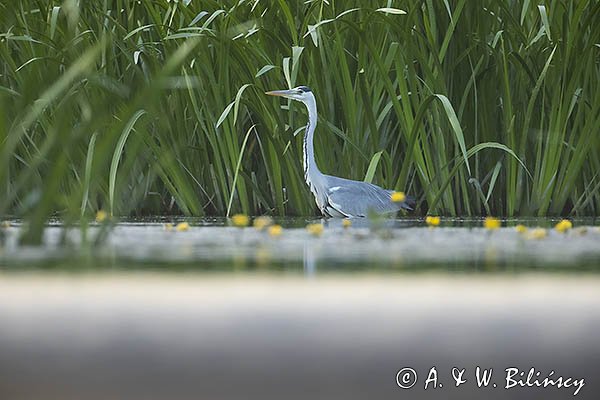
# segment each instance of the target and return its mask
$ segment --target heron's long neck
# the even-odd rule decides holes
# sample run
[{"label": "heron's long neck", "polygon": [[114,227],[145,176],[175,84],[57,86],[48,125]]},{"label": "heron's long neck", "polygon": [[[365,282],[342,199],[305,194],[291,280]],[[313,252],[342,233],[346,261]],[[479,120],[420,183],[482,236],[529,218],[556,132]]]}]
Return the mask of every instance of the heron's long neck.
[{"label": "heron's long neck", "polygon": [[304,137],[303,156],[304,154],[303,162],[305,179],[311,188],[315,181],[319,179],[322,174],[318,168],[315,160],[314,149],[314,134],[317,123],[317,111],[315,98],[313,97],[306,101],[305,104],[308,110],[308,115],[309,119]]}]

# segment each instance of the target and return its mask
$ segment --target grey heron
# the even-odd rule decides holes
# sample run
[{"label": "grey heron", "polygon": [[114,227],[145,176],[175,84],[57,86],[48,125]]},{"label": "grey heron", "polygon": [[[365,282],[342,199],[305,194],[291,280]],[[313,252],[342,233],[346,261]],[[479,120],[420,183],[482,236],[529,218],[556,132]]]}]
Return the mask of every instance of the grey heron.
[{"label": "grey heron", "polygon": [[370,183],[342,178],[323,174],[319,169],[315,161],[313,140],[317,121],[317,109],[315,97],[310,88],[306,86],[300,86],[287,90],[278,90],[266,92],[267,95],[278,96],[302,102],[308,110],[308,122],[303,140],[303,164],[305,180],[315,198],[316,204],[325,217],[345,218],[366,217],[369,213],[384,214],[395,213],[401,209],[412,210],[414,203],[414,199],[410,197],[401,195],[399,202],[394,191],[385,189]]}]

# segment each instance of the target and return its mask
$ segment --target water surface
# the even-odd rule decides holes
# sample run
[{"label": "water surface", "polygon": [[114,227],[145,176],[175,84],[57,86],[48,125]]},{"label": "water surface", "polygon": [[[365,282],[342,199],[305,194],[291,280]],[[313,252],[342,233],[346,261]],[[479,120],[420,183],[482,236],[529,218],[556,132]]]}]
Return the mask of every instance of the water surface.
[{"label": "water surface", "polygon": [[[18,246],[18,237],[24,226],[17,221],[12,221],[11,226],[2,230],[4,235],[0,249],[0,265],[7,269],[34,267],[67,269],[124,268],[151,268],[177,270],[218,271],[288,271],[309,274],[324,272],[376,271],[381,272],[430,270],[463,271],[520,271],[525,270],[558,271],[600,271],[600,228],[593,219],[574,220],[574,228],[561,234],[552,228],[557,220],[547,219],[513,220],[504,221],[503,228],[491,231],[483,228],[480,219],[446,219],[439,227],[429,228],[420,219],[402,219],[377,221],[353,220],[350,228],[343,227],[340,220],[293,218],[275,220],[285,228],[279,236],[272,236],[265,230],[228,226],[228,220],[221,218],[190,219],[162,217],[92,225],[85,231],[76,227],[65,228],[59,221],[51,221],[44,234],[44,245],[39,247]],[[304,228],[308,222],[324,224],[323,233],[318,236],[312,235]],[[189,229],[182,231],[170,228],[165,224],[176,224],[182,221],[189,222]],[[530,230],[537,227],[545,228],[544,237],[533,238]],[[518,233],[514,227],[521,223],[531,228],[527,234]]]}]

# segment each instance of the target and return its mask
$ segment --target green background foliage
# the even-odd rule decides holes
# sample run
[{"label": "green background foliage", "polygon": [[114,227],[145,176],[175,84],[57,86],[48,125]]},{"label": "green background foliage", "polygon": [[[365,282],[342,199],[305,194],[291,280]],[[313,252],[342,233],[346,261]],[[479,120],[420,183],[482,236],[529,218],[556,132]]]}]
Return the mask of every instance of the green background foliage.
[{"label": "green background foliage", "polygon": [[302,176],[302,135],[292,136],[307,123],[303,105],[265,96],[264,91],[308,84],[316,94],[320,114],[315,146],[318,165],[325,173],[363,180],[415,195],[419,201],[418,213],[453,215],[597,215],[600,205],[600,23],[600,1],[423,0],[389,1],[209,1],[125,0],[75,1],[24,0],[0,3],[0,214],[26,217],[30,227],[30,241],[35,242],[49,216],[59,216],[68,222],[89,219],[101,208],[120,216],[157,214],[220,215],[236,212],[281,215],[315,215],[316,209]]}]

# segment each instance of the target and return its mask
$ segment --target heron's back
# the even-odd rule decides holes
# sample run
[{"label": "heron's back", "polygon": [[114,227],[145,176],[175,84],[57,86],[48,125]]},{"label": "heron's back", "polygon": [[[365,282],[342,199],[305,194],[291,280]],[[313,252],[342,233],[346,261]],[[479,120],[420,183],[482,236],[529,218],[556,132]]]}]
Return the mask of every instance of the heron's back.
[{"label": "heron's back", "polygon": [[345,217],[367,217],[369,213],[386,214],[397,212],[401,209],[412,210],[411,203],[412,199],[408,199],[403,202],[394,202],[390,199],[393,191],[382,188],[374,184],[325,175],[325,185],[326,202],[325,206]]}]

